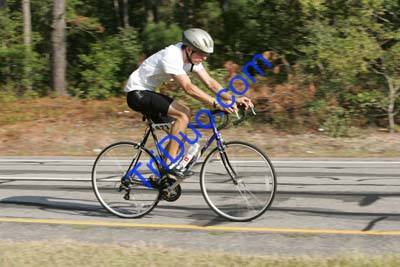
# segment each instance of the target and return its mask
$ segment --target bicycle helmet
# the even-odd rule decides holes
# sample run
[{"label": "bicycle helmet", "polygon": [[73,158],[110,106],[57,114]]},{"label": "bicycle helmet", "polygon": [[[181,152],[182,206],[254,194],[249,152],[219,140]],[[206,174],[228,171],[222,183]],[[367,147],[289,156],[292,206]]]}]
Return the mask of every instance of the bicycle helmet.
[{"label": "bicycle helmet", "polygon": [[213,53],[214,49],[214,43],[212,37],[205,31],[201,29],[197,28],[191,28],[189,29],[188,29],[183,32],[182,43],[185,45],[189,46],[198,51],[202,52],[206,54],[210,54]]}]

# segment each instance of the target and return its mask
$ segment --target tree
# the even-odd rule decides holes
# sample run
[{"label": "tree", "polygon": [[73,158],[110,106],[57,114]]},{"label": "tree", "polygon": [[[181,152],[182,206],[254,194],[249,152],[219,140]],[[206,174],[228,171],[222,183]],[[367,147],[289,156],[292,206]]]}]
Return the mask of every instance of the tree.
[{"label": "tree", "polygon": [[[340,101],[345,94],[349,94],[354,87],[360,87],[367,91],[376,88],[389,91],[387,98],[387,113],[390,132],[395,132],[395,103],[399,96],[400,84],[400,22],[396,15],[392,16],[390,14],[399,14],[400,6],[381,0],[365,1],[348,2],[344,8],[340,8],[330,1],[321,1],[315,2],[313,7],[308,1],[309,8],[313,10],[314,19],[307,25],[308,34],[307,39],[308,43],[301,48],[305,55],[304,65],[316,72],[319,84],[328,85],[323,93],[333,95]],[[374,73],[384,76],[385,84],[376,79]],[[362,77],[367,77],[364,81]]]},{"label": "tree", "polygon": [[120,25],[120,15],[119,11],[120,13],[119,8],[119,0],[113,0],[114,8],[115,17],[117,21],[117,25]]},{"label": "tree", "polygon": [[128,0],[123,0],[123,22],[124,28],[129,28],[130,26],[129,21]]},{"label": "tree", "polygon": [[379,42],[383,52],[377,60],[377,64],[374,65],[373,70],[383,76],[386,80],[388,91],[388,108],[387,108],[389,124],[389,129],[392,134],[395,130],[395,121],[396,109],[395,104],[400,96],[400,1],[377,1],[381,4],[381,8],[377,10],[374,14],[376,18],[383,26],[378,37]]},{"label": "tree", "polygon": [[32,88],[31,70],[32,62],[31,63],[32,55],[31,47],[32,43],[32,36],[31,19],[31,15],[30,0],[23,0],[22,2],[24,33],[25,56],[24,69],[24,84],[26,87],[26,89],[31,90]]},{"label": "tree", "polygon": [[[35,82],[40,83],[39,75],[43,75],[42,62],[34,51],[30,51],[24,43],[23,24],[24,19],[21,10],[21,2],[15,3],[11,3],[15,6],[10,5],[6,10],[0,9],[0,89],[7,91],[8,96],[9,95],[17,96],[24,92],[28,87],[27,85],[31,85]],[[13,11],[12,7],[17,8],[17,11]]]},{"label": "tree", "polygon": [[65,15],[66,9],[65,4],[65,0],[54,0],[53,10],[52,41],[52,71],[53,88],[58,94],[63,96],[67,95],[66,86],[66,28]]},{"label": "tree", "polygon": [[143,42],[144,52],[149,55],[161,49],[170,44],[178,42],[181,38],[182,33],[182,29],[177,26],[176,24],[172,24],[168,25],[163,22],[158,23],[148,23],[144,29],[142,35]]},{"label": "tree", "polygon": [[374,69],[375,72],[383,76],[387,84],[388,89],[388,105],[387,109],[389,124],[389,129],[391,133],[395,133],[395,115],[397,114],[395,108],[395,104],[396,100],[400,97],[400,42],[386,51],[380,59],[379,64]]},{"label": "tree", "polygon": [[136,31],[133,27],[126,28],[121,28],[119,34],[106,37],[91,45],[89,54],[82,54],[78,56],[79,60],[78,69],[81,76],[80,83],[74,85],[78,89],[75,94],[88,99],[93,99],[95,98],[102,99],[112,96],[117,96],[123,93],[122,87],[126,79],[132,71],[136,67],[141,51],[138,40],[138,35]]},{"label": "tree", "polygon": [[0,9],[6,9],[7,5],[7,4],[6,0],[0,0]]},{"label": "tree", "polygon": [[160,19],[159,16],[159,8],[161,4],[161,0],[155,0],[157,1],[151,0],[145,0],[146,19],[147,22],[153,22],[158,23]]},{"label": "tree", "polygon": [[24,0],[22,1],[23,11],[24,31],[24,44],[28,47],[30,47],[32,42],[32,38],[31,19],[30,0]]}]

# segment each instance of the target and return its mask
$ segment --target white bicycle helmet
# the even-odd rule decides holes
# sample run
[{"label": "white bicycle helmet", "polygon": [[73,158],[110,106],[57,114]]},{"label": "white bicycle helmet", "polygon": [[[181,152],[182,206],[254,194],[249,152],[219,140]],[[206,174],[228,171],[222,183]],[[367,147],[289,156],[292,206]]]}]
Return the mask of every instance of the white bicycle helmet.
[{"label": "white bicycle helmet", "polygon": [[182,43],[185,45],[190,46],[194,49],[201,52],[208,54],[209,54],[213,53],[214,49],[214,43],[212,37],[205,31],[201,29],[197,28],[191,28],[189,29],[188,29],[183,32]]}]

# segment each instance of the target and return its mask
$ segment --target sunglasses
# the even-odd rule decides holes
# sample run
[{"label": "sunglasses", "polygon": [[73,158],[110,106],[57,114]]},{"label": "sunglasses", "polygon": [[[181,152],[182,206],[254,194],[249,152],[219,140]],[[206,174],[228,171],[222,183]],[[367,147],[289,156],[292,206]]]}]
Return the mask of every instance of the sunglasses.
[{"label": "sunglasses", "polygon": [[194,52],[199,54],[203,57],[209,57],[210,55],[210,54],[195,50]]}]

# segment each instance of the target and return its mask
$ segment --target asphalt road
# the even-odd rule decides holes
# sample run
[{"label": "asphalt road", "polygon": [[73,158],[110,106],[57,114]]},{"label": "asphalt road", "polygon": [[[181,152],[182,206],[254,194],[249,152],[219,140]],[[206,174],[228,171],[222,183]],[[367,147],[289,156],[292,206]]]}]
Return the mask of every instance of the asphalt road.
[{"label": "asphalt road", "polygon": [[354,251],[379,254],[393,252],[400,253],[400,159],[272,159],[278,176],[278,191],[272,207],[261,217],[251,222],[241,223],[228,222],[220,218],[209,209],[200,192],[198,174],[182,184],[183,194],[177,202],[162,202],[148,215],[140,219],[122,219],[114,216],[103,209],[97,201],[91,189],[90,174],[94,158],[27,158],[23,157],[9,158],[2,157],[0,161],[0,240],[54,240],[65,239],[101,243],[113,243],[170,247],[186,249],[223,251],[246,254],[274,255],[279,254],[316,254],[329,255]]}]

